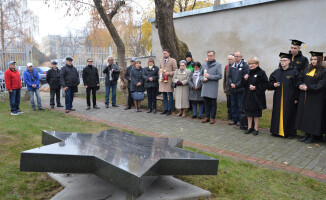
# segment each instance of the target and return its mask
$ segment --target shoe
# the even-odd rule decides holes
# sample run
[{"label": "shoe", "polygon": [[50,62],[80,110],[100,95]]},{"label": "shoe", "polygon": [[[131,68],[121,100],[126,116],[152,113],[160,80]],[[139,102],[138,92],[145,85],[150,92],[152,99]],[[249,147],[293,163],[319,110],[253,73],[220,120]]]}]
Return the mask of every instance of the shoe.
[{"label": "shoe", "polygon": [[153,114],[156,114],[156,109],[153,109]]},{"label": "shoe", "polygon": [[182,116],[182,112],[181,111],[176,115],[181,116]]},{"label": "shoe", "polygon": [[200,119],[202,119],[202,116],[197,117]]},{"label": "shoe", "polygon": [[213,118],[210,119],[210,124],[214,124],[215,123],[215,119]]},{"label": "shoe", "polygon": [[169,111],[165,110],[159,114],[163,115],[167,113]]},{"label": "shoe", "polygon": [[54,109],[54,105],[51,105],[51,109]]},{"label": "shoe", "polygon": [[192,116],[192,120],[193,119],[197,118],[197,116]]},{"label": "shoe", "polygon": [[70,111],[76,111],[76,109],[72,108],[71,107]]},{"label": "shoe", "polygon": [[93,105],[93,109],[100,109],[100,106],[99,108],[96,104],[94,107]]},{"label": "shoe", "polygon": [[255,136],[258,135],[259,131],[258,131],[254,129],[253,132],[254,137]]},{"label": "shoe", "polygon": [[305,143],[313,143],[314,141],[314,135],[310,134],[309,138],[306,140],[305,139]]},{"label": "shoe", "polygon": [[111,106],[113,107],[119,107],[119,106],[115,104],[113,105]]},{"label": "shoe", "polygon": [[90,106],[87,106],[86,110],[90,110],[91,109]]},{"label": "shoe", "polygon": [[69,113],[71,111],[69,110],[65,110],[65,113]]},{"label": "shoe", "polygon": [[230,125],[235,125],[237,123],[233,121],[231,121],[227,124]]},{"label": "shoe", "polygon": [[240,126],[240,122],[238,121],[236,124],[236,126]]},{"label": "shoe", "polygon": [[65,106],[59,105],[56,106],[59,107],[63,107]]},{"label": "shoe", "polygon": [[305,134],[305,136],[299,140],[301,141],[299,142],[305,142],[308,138],[309,140],[310,135],[309,134]]},{"label": "shoe", "polygon": [[252,128],[248,129],[243,133],[245,134],[249,134],[255,130]]},{"label": "shoe", "polygon": [[202,123],[210,122],[210,119],[208,118],[206,118],[202,120]]},{"label": "shoe", "polygon": [[127,110],[132,108],[131,107],[127,107],[123,110]]},{"label": "shoe", "polygon": [[166,114],[166,116],[171,115],[171,111],[169,110]]},{"label": "shoe", "polygon": [[19,115],[17,111],[13,112],[11,112],[11,115]]},{"label": "shoe", "polygon": [[105,108],[109,108],[109,105],[107,104],[106,103]]},{"label": "shoe", "polygon": [[25,113],[20,110],[15,111],[19,114],[22,114]]},{"label": "shoe", "polygon": [[151,113],[153,111],[150,109],[148,109],[147,113]]},{"label": "shoe", "polygon": [[137,112],[142,112],[139,108]]},{"label": "shoe", "polygon": [[34,108],[31,110],[36,111],[36,109]]},{"label": "shoe", "polygon": [[42,110],[41,111],[46,109],[42,108],[39,108],[38,110]]}]

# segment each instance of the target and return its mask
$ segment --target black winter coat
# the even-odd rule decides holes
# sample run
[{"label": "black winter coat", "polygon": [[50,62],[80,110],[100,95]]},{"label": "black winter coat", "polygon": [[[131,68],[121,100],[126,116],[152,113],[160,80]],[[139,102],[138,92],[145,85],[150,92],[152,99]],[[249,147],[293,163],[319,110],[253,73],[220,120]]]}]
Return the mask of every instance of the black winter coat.
[{"label": "black winter coat", "polygon": [[[296,112],[295,105],[295,101],[298,101],[299,97],[299,86],[302,82],[301,76],[291,63],[287,70],[283,70],[281,66],[277,69],[270,75],[269,84],[269,89],[274,90],[272,116],[270,132],[274,135],[279,135],[285,137],[289,135],[296,135],[295,124]],[[280,126],[280,122],[283,122],[284,136],[282,131],[279,130]],[[274,87],[274,83],[278,83],[277,82],[281,83],[279,87]],[[282,110],[283,116],[282,121],[280,116]]]},{"label": "black winter coat", "polygon": [[86,66],[83,70],[83,74],[82,74],[84,85],[85,86],[92,87],[96,87],[99,82],[99,78],[98,69],[94,66]]},{"label": "black winter coat", "polygon": [[[144,79],[142,78],[142,74],[143,68],[141,68],[137,69],[136,67],[131,70],[131,82],[130,91],[133,92],[143,92],[145,91],[144,84]],[[140,86],[136,86],[136,85],[139,81],[141,84]]]},{"label": "black winter coat", "polygon": [[[308,67],[309,63],[308,59],[304,56],[303,55],[301,51],[299,51],[298,54],[291,59],[291,62],[300,74],[302,73],[304,69]],[[291,54],[291,50],[289,53]]]},{"label": "black winter coat", "polygon": [[[249,71],[249,76],[247,80],[246,81],[243,77],[241,83],[242,85],[245,89],[243,100],[243,105],[242,103],[243,110],[253,111],[266,109],[266,99],[265,92],[268,86],[268,78],[266,75],[265,71],[263,70],[258,66],[257,68]],[[251,90],[249,89],[250,85],[256,86],[256,90]]]},{"label": "black winter coat", "polygon": [[[105,83],[106,85],[113,84],[117,84],[117,82],[119,78],[120,71],[117,65],[113,64],[110,65],[105,67],[105,69],[103,71],[104,74],[106,74]],[[112,79],[110,82],[110,72],[113,68],[113,71],[111,75],[112,75]]]},{"label": "black winter coat", "polygon": [[[241,82],[242,78],[249,72],[249,67],[247,63],[242,60],[239,64],[238,68],[237,66],[236,68],[236,61],[233,65],[228,67],[229,69],[228,78],[229,90],[234,93],[241,92],[241,93],[244,92],[245,89],[242,87]],[[236,87],[234,90],[231,86],[232,83],[236,85]]]},{"label": "black winter coat", "polygon": [[319,136],[323,133],[323,130],[325,121],[323,121],[324,117],[324,98],[326,83],[326,69],[321,69],[320,71],[316,71],[315,75],[311,76],[307,75],[309,69],[305,68],[303,71],[303,83],[308,86],[306,91],[300,91],[300,94],[295,126],[296,130],[301,130],[307,133]]},{"label": "black winter coat", "polygon": [[[144,87],[147,88],[154,87],[158,87],[158,77],[159,67],[155,66],[154,65],[150,71],[150,68],[149,67],[145,67],[142,72],[142,77],[144,80]],[[153,81],[149,81],[150,76],[151,77],[153,77]]]},{"label": "black winter coat", "polygon": [[76,87],[80,84],[79,75],[76,68],[72,65],[71,66],[65,65],[65,66],[61,68],[60,75],[60,79],[62,87]]},{"label": "black winter coat", "polygon": [[130,65],[131,66],[127,67],[125,75],[125,79],[129,80],[128,81],[128,88],[130,88],[131,80],[130,73],[131,75],[131,69],[136,66]]},{"label": "black winter coat", "polygon": [[57,70],[54,70],[53,68],[49,70],[48,71],[46,75],[46,80],[50,87],[50,89],[59,89],[61,88],[60,77],[60,71],[57,67]]}]

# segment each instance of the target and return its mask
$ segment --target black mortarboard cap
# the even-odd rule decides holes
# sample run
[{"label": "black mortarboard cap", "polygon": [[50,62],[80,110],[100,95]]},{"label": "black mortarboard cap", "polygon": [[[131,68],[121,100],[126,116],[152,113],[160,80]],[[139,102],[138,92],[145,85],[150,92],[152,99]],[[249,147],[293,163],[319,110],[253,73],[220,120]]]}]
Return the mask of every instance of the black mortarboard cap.
[{"label": "black mortarboard cap", "polygon": [[291,60],[292,56],[292,54],[284,53],[282,51],[279,55],[280,58],[287,58]]},{"label": "black mortarboard cap", "polygon": [[323,52],[319,52],[312,51],[308,52],[313,56],[318,56],[323,57]]},{"label": "black mortarboard cap", "polygon": [[297,40],[293,39],[289,39],[293,42],[291,42],[292,45],[301,46],[302,44],[306,44],[304,42]]}]

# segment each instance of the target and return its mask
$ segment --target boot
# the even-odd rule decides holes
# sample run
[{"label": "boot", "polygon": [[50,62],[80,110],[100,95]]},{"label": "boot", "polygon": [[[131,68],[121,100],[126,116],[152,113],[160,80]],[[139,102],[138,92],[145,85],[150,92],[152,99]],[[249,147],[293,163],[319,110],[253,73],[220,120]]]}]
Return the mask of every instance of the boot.
[{"label": "boot", "polygon": [[314,135],[310,134],[309,138],[306,140],[305,139],[305,143],[313,143],[314,141]]},{"label": "boot", "polygon": [[304,137],[299,141],[301,142],[305,142],[310,136],[310,135],[306,133]]}]

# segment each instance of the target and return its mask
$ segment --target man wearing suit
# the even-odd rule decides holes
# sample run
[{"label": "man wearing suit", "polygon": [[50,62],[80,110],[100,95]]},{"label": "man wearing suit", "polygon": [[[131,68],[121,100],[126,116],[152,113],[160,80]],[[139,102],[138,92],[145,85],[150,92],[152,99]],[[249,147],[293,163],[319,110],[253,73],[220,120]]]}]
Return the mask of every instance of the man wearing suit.
[{"label": "man wearing suit", "polygon": [[173,89],[171,86],[172,82],[172,78],[174,74],[177,69],[177,64],[176,60],[170,57],[170,53],[169,50],[165,49],[163,51],[163,57],[160,62],[159,69],[159,74],[160,78],[159,85],[159,92],[163,93],[163,98],[164,110],[161,114],[171,115],[171,112],[173,104]]}]

